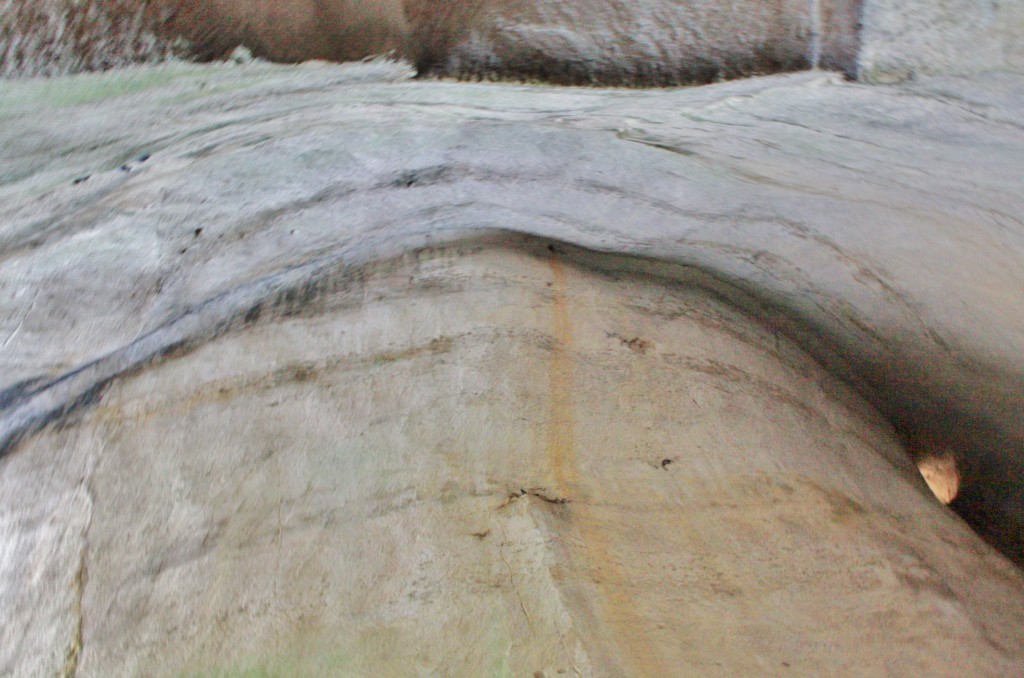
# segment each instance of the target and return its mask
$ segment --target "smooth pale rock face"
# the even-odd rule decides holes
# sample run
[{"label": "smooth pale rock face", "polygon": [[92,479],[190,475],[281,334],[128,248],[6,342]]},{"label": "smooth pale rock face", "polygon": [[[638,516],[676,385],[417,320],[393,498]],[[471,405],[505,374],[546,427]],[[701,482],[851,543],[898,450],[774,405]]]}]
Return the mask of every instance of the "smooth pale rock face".
[{"label": "smooth pale rock face", "polygon": [[902,447],[951,461],[962,485],[953,507],[1006,554],[1021,558],[1024,355],[1024,232],[1020,220],[1023,80],[1009,73],[874,89],[822,73],[772,77],[694,89],[645,92],[409,82],[410,70],[394,65],[278,67],[257,62],[235,68],[183,66],[0,85],[0,569],[0,674],[27,675],[367,675],[574,675],[947,674],[1006,676],[1022,673],[1024,585],[1019,571],[930,495]]},{"label": "smooth pale rock face", "polygon": [[943,675],[952,666],[968,675],[1014,675],[1024,670],[1024,585],[1020,573],[931,497],[885,420],[789,341],[721,301],[721,285],[703,274],[681,272],[670,281],[638,273],[621,260],[554,253],[538,241],[509,238],[417,252],[367,268],[337,270],[322,278],[301,309],[282,298],[244,328],[112,386],[72,427],[45,433],[5,460],[0,486],[5,512],[5,552],[2,594],[7,611],[0,664],[5,675],[51,675],[68,666],[82,675],[563,675]]},{"label": "smooth pale rock face", "polygon": [[982,0],[864,0],[859,75],[864,81],[882,83],[904,81],[915,76],[941,73],[965,74],[996,70],[1024,71],[1024,2],[1017,0],[994,2]]}]

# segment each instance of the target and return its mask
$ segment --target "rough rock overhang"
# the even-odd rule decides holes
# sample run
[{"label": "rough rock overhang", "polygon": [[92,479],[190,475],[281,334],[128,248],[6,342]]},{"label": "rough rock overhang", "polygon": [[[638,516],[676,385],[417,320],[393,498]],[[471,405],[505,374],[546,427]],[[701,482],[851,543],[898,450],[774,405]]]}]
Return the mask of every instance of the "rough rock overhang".
[{"label": "rough rock overhang", "polygon": [[932,80],[901,89],[872,89],[820,74],[779,77],[677,92],[629,93],[393,82],[408,75],[398,66],[284,68],[258,64],[236,68],[173,67],[75,79],[4,84],[2,134],[8,169],[4,185],[4,450],[9,454],[45,424],[65,424],[96,402],[112,381],[244,327],[264,310],[313,304],[324,280],[345,280],[337,274],[447,243],[556,241],[563,255],[599,270],[627,270],[673,280],[696,268],[722,285],[717,292],[791,338],[869,399],[907,439],[954,451],[965,481],[956,508],[1006,553],[1018,559],[1021,529],[1021,405],[1024,317],[1012,301],[1024,286],[1017,164],[1024,150],[1016,115],[1022,85],[1016,76]]},{"label": "rough rock overhang", "polygon": [[[23,509],[23,473],[68,484],[71,506],[106,499],[80,480],[78,467],[49,450],[101,450],[122,404],[145,400],[145,377],[195,375],[194,355],[218,351],[277,321],[336,310],[325,303],[350,294],[356,307],[388,299],[359,281],[453,253],[508,252],[524,267],[560,261],[582,290],[600,275],[699,289],[709,300],[754,317],[762,335],[800,347],[826,368],[817,384],[832,396],[850,386],[885,417],[863,414],[875,432],[898,431],[904,447],[954,456],[964,483],[954,507],[1003,552],[1020,562],[1024,517],[1022,399],[1024,388],[1024,314],[1016,303],[1024,286],[1024,229],[1019,218],[1022,78],[1009,74],[926,79],[896,88],[865,87],[822,72],[773,77],[682,91],[638,92],[407,82],[412,72],[394,64],[282,67],[256,63],[237,67],[168,66],[94,76],[0,84],[0,138],[5,155],[0,190],[0,323],[5,369],[0,399],[8,516]],[[884,518],[878,506],[816,483],[772,486],[765,500],[786,507],[790,493],[845,525],[869,515],[887,530],[911,514],[955,542],[947,553],[902,533],[890,559],[901,592],[928,590],[914,614],[970,635],[979,672],[1011,674],[1019,670],[1019,575],[940,515],[923,509]],[[44,542],[70,549],[67,560],[24,548],[28,531],[46,536],[46,487],[11,535],[10,571],[43,561],[78,583],[51,605],[95,609],[100,569],[85,594],[88,566],[105,556],[87,550],[91,517],[74,538]],[[520,487],[488,509],[517,511],[502,528],[536,523],[512,543],[544,543],[546,521],[582,510],[576,525],[595,525],[592,504],[550,482]],[[548,381],[568,388],[568,358],[557,328],[575,327],[540,281],[538,305],[556,308],[550,337],[526,337],[552,356]],[[499,540],[493,556],[509,570],[509,600],[521,593],[519,576],[551,554],[507,550]],[[154,578],[206,553],[204,543],[169,541],[149,572]],[[598,349],[653,361],[659,343],[618,329]],[[80,613],[54,644],[77,667],[91,628]],[[592,561],[573,559],[614,604],[625,569],[607,573]],[[538,425],[562,422],[543,444],[556,450],[565,436],[563,387]],[[303,393],[320,363],[297,361],[280,369]],[[894,488],[902,502],[910,486],[896,462],[875,490]],[[443,357],[453,347],[442,336],[414,347],[416,355]],[[638,456],[646,471],[669,474],[680,460]],[[411,353],[384,348],[366,359],[390,366]],[[232,383],[202,391],[207,402],[233,398]],[[623,659],[589,650],[588,659],[608,669]],[[524,623],[532,625],[539,607],[520,597]],[[984,620],[985,604],[995,600],[1003,625]],[[984,572],[986,594],[970,593],[975,573]],[[855,571],[852,575],[885,580],[884,571]],[[726,585],[714,594],[744,600]],[[639,640],[622,651],[636,659]],[[83,661],[115,661],[88,652]],[[118,408],[103,400],[113,387]],[[131,447],[112,458],[131,461]],[[881,448],[898,449],[891,434]],[[486,542],[483,526],[471,538]]]}]

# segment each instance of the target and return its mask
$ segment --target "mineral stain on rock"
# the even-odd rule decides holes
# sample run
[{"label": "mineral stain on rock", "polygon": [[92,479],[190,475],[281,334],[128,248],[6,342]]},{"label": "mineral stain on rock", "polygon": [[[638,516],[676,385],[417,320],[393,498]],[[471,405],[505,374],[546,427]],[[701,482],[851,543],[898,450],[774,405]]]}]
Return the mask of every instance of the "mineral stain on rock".
[{"label": "mineral stain on rock", "polygon": [[[974,524],[1003,530],[991,540],[1012,555],[1024,525],[1019,482],[1022,317],[1011,293],[1022,286],[1019,235],[1006,220],[1019,208],[1021,78],[1007,73],[872,89],[821,72],[657,93],[409,82],[410,70],[393,64],[273,66],[257,62],[211,68],[181,65],[78,79],[0,84],[0,141],[18,165],[0,181],[0,319],[7,381],[0,395],[0,505],[8,528],[0,530],[0,595],[15,622],[0,626],[0,674],[189,675],[217,666],[298,675],[553,675],[574,669],[582,675],[764,675],[855,666],[867,673],[1021,675],[1024,583],[1019,571],[928,496],[895,431],[939,430],[938,452],[957,435],[955,472]],[[780,3],[759,30],[794,12],[789,39],[707,57],[707,44],[755,33],[712,11],[696,23],[647,14],[673,3],[632,5],[623,13],[574,18],[593,4],[435,5],[368,5],[377,26],[345,49],[400,38],[424,73],[582,82],[670,83],[830,60],[831,23],[852,6],[822,2],[806,25],[807,3]],[[275,6],[312,50],[331,50],[330,6],[307,15],[286,4],[249,3],[246,27],[258,53],[303,59],[265,25]],[[729,28],[691,52],[647,57],[646,47],[687,42],[664,27]],[[914,74],[921,64],[879,52],[875,22],[865,63]],[[621,60],[593,58],[624,46]]]},{"label": "mineral stain on rock", "polygon": [[576,472],[575,426],[573,396],[573,339],[569,308],[571,302],[567,295],[564,265],[555,255],[549,260],[553,280],[552,293],[552,334],[554,341],[548,373],[549,387],[548,401],[549,405],[547,444],[548,455],[558,491],[562,496],[571,496],[580,489]]}]

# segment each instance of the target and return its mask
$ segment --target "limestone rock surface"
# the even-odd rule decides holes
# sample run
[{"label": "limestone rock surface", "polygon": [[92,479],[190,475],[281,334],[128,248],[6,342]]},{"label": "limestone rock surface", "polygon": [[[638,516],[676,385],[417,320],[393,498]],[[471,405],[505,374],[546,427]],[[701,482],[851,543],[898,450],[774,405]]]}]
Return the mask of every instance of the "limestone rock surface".
[{"label": "limestone rock surface", "polygon": [[565,84],[661,85],[712,81],[746,75],[797,70],[816,66],[855,73],[859,40],[860,0],[644,0],[321,0],[17,0],[0,0],[0,77],[98,70],[163,59],[172,54],[203,59],[224,58],[242,44],[262,58],[290,62],[318,59],[348,61],[383,55],[399,56],[416,64],[424,75],[545,80]]},{"label": "limestone rock surface", "polygon": [[[672,84],[712,81],[744,75],[792,71],[818,66],[854,74],[857,65],[859,2],[852,0],[801,0],[722,2],[715,0],[662,1],[656,2],[520,0],[513,2],[481,2],[459,20],[427,3],[407,3],[418,10],[410,14],[414,58],[425,74],[467,77],[524,77],[571,84]],[[430,39],[436,32],[446,35],[441,42]]]},{"label": "limestone rock surface", "polygon": [[900,82],[920,75],[943,74],[966,74],[999,70],[1024,71],[1024,2],[1017,0],[990,2],[970,0],[864,0],[862,12],[861,52],[859,58],[859,71],[861,79],[871,82]]},{"label": "limestone rock surface", "polygon": [[[401,65],[272,67],[258,62],[236,67],[168,66],[73,78],[0,83],[0,445],[0,675],[185,675],[1012,675],[1024,672],[1024,579],[1004,555],[1021,557],[1024,363],[1024,227],[1020,220],[1023,79],[1006,73],[872,88],[820,73],[770,77],[693,89],[646,92],[412,82]],[[952,450],[963,484],[954,506],[988,541],[931,496],[904,449],[913,443]]]}]

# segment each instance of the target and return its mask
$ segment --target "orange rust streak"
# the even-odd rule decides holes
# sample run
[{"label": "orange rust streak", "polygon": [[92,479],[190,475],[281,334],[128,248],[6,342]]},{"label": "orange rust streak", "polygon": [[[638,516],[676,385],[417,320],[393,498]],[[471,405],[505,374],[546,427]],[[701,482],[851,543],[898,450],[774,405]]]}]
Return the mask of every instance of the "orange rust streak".
[{"label": "orange rust streak", "polygon": [[575,425],[572,396],[573,384],[571,353],[573,341],[569,316],[564,267],[557,259],[551,259],[551,266],[554,280],[553,289],[553,328],[556,341],[549,370],[549,422],[547,436],[547,450],[557,484],[558,496],[567,496],[579,487],[575,455]]},{"label": "orange rust streak", "polygon": [[629,675],[659,677],[671,674],[657,647],[644,631],[644,620],[638,616],[628,577],[614,557],[617,551],[611,543],[614,536],[596,513],[589,490],[580,478],[576,451],[573,362],[573,339],[565,272],[562,262],[552,257],[550,264],[553,275],[553,333],[556,341],[549,368],[549,418],[547,436],[547,454],[556,483],[557,496],[568,498],[573,526],[580,537],[576,547],[569,549],[576,574],[593,577],[602,623],[609,634],[605,641],[622,649],[621,658],[629,666]]}]

